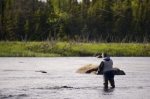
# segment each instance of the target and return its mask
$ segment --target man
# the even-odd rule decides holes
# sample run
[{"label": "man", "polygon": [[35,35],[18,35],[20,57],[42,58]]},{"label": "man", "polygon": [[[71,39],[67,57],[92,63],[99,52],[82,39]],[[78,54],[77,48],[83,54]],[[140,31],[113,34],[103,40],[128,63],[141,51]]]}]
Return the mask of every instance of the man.
[{"label": "man", "polygon": [[101,53],[103,54],[98,57],[98,58],[102,57],[103,59],[103,60],[100,64],[98,68],[98,74],[101,74],[102,73],[104,77],[104,88],[107,89],[108,89],[108,80],[110,82],[111,86],[111,88],[115,88],[114,76],[113,67],[113,62],[111,58],[110,60],[110,57],[105,53]]}]

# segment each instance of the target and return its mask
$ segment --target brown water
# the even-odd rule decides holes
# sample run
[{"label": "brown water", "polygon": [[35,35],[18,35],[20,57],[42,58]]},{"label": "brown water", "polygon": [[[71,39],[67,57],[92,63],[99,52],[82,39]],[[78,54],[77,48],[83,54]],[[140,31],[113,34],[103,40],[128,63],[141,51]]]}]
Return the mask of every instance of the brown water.
[{"label": "brown water", "polygon": [[[88,64],[99,64],[100,60],[94,57],[69,57],[47,58],[11,58],[0,58],[0,99],[149,99],[150,97],[150,93],[149,95],[150,89],[150,57],[113,57],[114,63],[114,67],[118,67],[126,72],[126,76],[115,76],[116,87],[114,90],[104,91],[103,88],[103,77],[100,75],[78,74],[74,72],[82,66]],[[48,73],[35,72],[36,71],[43,70]]]}]

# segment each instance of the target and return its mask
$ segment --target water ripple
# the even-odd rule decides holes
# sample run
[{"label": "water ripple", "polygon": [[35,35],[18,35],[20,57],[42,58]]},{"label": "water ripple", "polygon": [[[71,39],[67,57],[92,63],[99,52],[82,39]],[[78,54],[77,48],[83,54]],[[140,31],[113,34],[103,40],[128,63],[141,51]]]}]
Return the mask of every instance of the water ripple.
[{"label": "water ripple", "polygon": [[95,89],[93,90],[101,88],[99,86],[93,87],[79,87],[65,86],[55,86],[53,87],[45,87],[33,88],[31,89],[35,89],[48,90],[53,90],[58,89],[56,90],[61,89]]},{"label": "water ripple", "polygon": [[17,99],[25,97],[29,97],[28,96],[27,94],[20,94],[16,95],[0,95],[0,99],[6,99],[10,98]]}]

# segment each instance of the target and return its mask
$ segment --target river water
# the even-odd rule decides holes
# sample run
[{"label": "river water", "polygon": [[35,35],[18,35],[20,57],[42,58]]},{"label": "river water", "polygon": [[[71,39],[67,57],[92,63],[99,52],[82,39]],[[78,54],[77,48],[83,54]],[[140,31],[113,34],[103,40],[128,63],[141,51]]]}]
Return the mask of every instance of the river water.
[{"label": "river water", "polygon": [[[126,72],[126,76],[116,75],[115,78],[116,88],[112,90],[106,91],[103,90],[103,76],[99,75],[89,74],[80,74],[76,73],[77,69],[87,64],[93,64],[98,65],[101,60],[94,57],[67,57],[45,58],[13,58],[15,57],[10,58],[4,57],[6,58],[0,58],[0,99],[150,99],[150,57],[112,57],[114,63],[114,67],[118,67]],[[43,73],[39,72],[38,71],[42,70],[48,73]]]}]

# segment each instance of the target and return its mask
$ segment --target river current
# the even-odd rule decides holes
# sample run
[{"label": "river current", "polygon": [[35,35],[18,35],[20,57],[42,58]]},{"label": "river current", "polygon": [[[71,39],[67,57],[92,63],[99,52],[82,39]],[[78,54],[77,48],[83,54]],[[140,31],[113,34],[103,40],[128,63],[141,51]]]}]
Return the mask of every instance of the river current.
[{"label": "river current", "polygon": [[[103,75],[85,74],[80,74],[76,73],[77,69],[85,65],[90,64],[99,65],[101,60],[94,57],[69,57],[39,58],[32,58],[27,57],[23,58],[17,57],[4,57],[6,58],[1,57],[0,60],[0,99],[150,99],[150,57],[112,57],[114,63],[114,67],[118,67],[126,72],[126,75],[116,75],[115,78],[116,88],[112,90],[107,91],[103,90]],[[41,71],[44,71],[48,73],[42,73]]]}]

